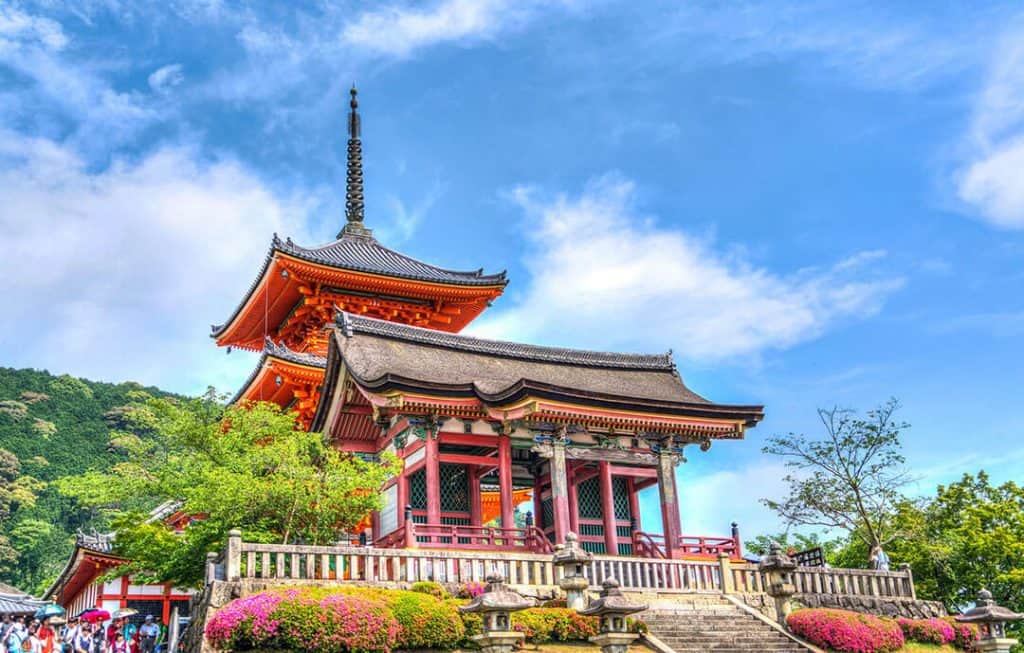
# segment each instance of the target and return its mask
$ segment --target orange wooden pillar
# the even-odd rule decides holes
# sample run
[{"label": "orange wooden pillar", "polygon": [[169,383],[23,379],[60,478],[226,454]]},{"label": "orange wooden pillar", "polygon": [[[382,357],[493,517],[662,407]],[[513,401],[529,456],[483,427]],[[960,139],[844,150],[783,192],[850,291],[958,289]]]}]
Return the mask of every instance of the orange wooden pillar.
[{"label": "orange wooden pillar", "polygon": [[599,464],[599,475],[602,506],[602,513],[605,542],[606,555],[618,555],[617,528],[614,507],[614,487],[610,463],[602,460]]},{"label": "orange wooden pillar", "polygon": [[513,493],[511,439],[509,434],[498,434],[498,443],[499,484],[500,500],[500,515],[502,528],[511,528],[515,527],[514,518]]}]

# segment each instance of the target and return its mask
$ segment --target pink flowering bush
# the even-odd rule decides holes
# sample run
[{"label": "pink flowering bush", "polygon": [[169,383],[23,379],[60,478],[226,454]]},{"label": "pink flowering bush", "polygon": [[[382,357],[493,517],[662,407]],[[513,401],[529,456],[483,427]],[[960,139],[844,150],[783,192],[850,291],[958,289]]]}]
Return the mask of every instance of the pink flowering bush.
[{"label": "pink flowering bush", "polygon": [[373,653],[390,651],[397,641],[400,629],[397,621],[383,602],[346,594],[324,596],[319,599],[310,597],[297,589],[281,592],[266,592],[235,600],[220,609],[208,623],[205,630],[206,637],[215,648],[226,651],[241,651],[264,647],[270,647],[293,651],[336,653]]},{"label": "pink flowering bush", "polygon": [[897,621],[904,635],[905,640],[923,643],[941,645],[954,643],[956,639],[956,634],[952,625],[948,622],[939,618],[921,619],[898,618]]},{"label": "pink flowering bush", "polygon": [[787,624],[793,633],[818,646],[845,653],[888,653],[896,651],[903,647],[905,640],[900,626],[894,620],[849,611],[832,609],[805,609],[792,612],[787,619]]},{"label": "pink flowering bush", "polygon": [[979,629],[977,625],[972,623],[961,623],[956,621],[954,616],[944,617],[943,620],[950,625],[954,632],[953,646],[957,649],[973,653],[978,650],[975,645],[979,635]]},{"label": "pink flowering bush", "polygon": [[484,593],[486,589],[486,584],[482,582],[477,582],[473,581],[465,584],[460,587],[458,597],[472,599]]}]

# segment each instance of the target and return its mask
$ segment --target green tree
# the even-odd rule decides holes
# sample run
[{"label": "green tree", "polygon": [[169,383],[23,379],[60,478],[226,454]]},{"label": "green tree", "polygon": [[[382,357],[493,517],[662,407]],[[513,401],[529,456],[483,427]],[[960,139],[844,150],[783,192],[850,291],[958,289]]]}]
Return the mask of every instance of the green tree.
[{"label": "green tree", "polygon": [[[201,581],[206,552],[222,548],[228,529],[241,527],[247,540],[266,542],[324,544],[351,530],[369,511],[380,508],[379,486],[395,472],[398,460],[367,461],[335,449],[318,434],[305,432],[296,428],[294,416],[267,402],[225,408],[212,392],[196,400],[154,399],[120,417],[130,422],[130,430],[117,432],[110,445],[126,453],[126,460],[107,470],[59,480],[60,489],[86,507],[105,511],[114,522],[117,551],[134,561],[117,572],[138,574],[150,580],[193,586]],[[176,509],[199,519],[177,536],[159,519],[148,519],[145,511],[170,501]]]},{"label": "green tree", "polygon": [[899,404],[894,398],[861,417],[851,410],[837,408],[817,410],[824,429],[822,437],[814,438],[792,433],[770,438],[763,452],[783,457],[792,472],[784,478],[789,487],[787,496],[780,500],[764,499],[763,503],[780,515],[788,524],[840,530],[860,541],[868,548],[887,545],[899,534],[890,517],[898,504],[904,500],[902,490],[911,479],[906,472],[900,448],[899,433],[910,425],[895,420]]},{"label": "green tree", "polygon": [[[17,456],[6,449],[0,449],[0,527],[3,527],[16,509],[34,506],[39,491],[45,485],[33,477],[21,474],[21,466]],[[0,570],[9,571],[18,563],[19,558],[18,547],[13,544],[7,535],[0,534]]]},{"label": "green tree", "polygon": [[785,552],[790,549],[800,552],[820,547],[828,561],[842,547],[843,542],[839,540],[822,540],[817,533],[808,534],[789,532],[783,532],[772,535],[760,535],[744,543],[747,551],[760,555],[767,554],[773,542],[777,542]]}]

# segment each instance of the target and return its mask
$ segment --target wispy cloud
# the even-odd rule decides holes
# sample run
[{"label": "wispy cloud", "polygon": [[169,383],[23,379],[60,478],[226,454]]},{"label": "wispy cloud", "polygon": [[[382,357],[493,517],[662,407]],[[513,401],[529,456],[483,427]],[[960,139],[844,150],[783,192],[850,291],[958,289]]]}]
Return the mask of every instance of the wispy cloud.
[{"label": "wispy cloud", "polygon": [[543,13],[570,4],[566,2],[541,2],[534,0],[443,0],[428,8],[394,5],[365,12],[343,28],[342,41],[368,52],[393,57],[406,57],[419,49],[443,43],[470,43],[491,39],[500,34],[521,27]]},{"label": "wispy cloud", "polygon": [[184,80],[183,66],[180,64],[169,64],[159,68],[149,75],[147,80],[150,87],[154,91],[162,93],[177,85],[181,84]]},{"label": "wispy cloud", "polygon": [[957,187],[960,198],[974,208],[977,217],[997,227],[1008,229],[1024,229],[1024,17],[1008,28],[994,49],[984,87],[977,98],[970,130],[966,141],[967,161],[957,174]]},{"label": "wispy cloud", "polygon": [[118,92],[98,69],[103,67],[76,52],[75,43],[65,32],[59,23],[49,18],[31,15],[0,4],[0,69],[7,68],[17,73],[16,81],[0,91],[0,117],[6,124],[19,123],[33,125],[35,133],[70,132],[69,138],[83,151],[100,150],[105,154],[118,145],[130,141],[143,128],[161,118],[163,111],[147,95],[132,91]]},{"label": "wispy cloud", "polygon": [[393,195],[388,195],[385,199],[387,203],[387,211],[384,216],[386,220],[381,226],[376,228],[377,235],[382,241],[395,245],[408,241],[415,233],[419,226],[443,193],[444,188],[441,183],[437,181],[420,200],[410,207],[400,197]]},{"label": "wispy cloud", "polygon": [[93,173],[73,150],[51,141],[0,131],[0,230],[5,234],[0,273],[10,283],[6,308],[0,315],[0,349],[16,359],[5,363],[44,367],[102,379],[133,379],[183,391],[199,391],[210,381],[229,387],[238,381],[239,368],[248,368],[254,360],[238,354],[225,361],[201,326],[224,319],[254,275],[253,263],[264,255],[272,232],[288,233],[309,241],[303,226],[309,205],[277,196],[246,168],[231,159],[202,161],[191,148],[164,148],[138,162],[115,161],[105,172]]},{"label": "wispy cloud", "polygon": [[736,254],[724,252],[711,241],[659,226],[638,213],[633,203],[634,183],[613,174],[596,180],[577,198],[562,194],[545,200],[535,189],[520,187],[510,194],[529,216],[534,241],[524,260],[532,275],[527,289],[509,309],[482,318],[477,333],[596,347],[633,346],[672,348],[689,359],[709,361],[753,354],[770,349],[782,349],[816,337],[841,319],[862,318],[878,312],[889,295],[902,286],[902,279],[884,275],[869,267],[882,256],[882,252],[860,252],[830,267],[781,274],[753,265]]}]

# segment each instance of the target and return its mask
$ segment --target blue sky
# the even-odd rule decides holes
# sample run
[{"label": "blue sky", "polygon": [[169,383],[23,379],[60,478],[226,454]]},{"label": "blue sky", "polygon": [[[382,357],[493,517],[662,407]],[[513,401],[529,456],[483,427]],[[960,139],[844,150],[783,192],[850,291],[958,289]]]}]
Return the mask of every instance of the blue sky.
[{"label": "blue sky", "polygon": [[[368,224],[385,244],[442,266],[510,270],[509,290],[469,332],[550,344],[633,351],[672,351],[692,388],[719,402],[765,403],[768,417],[743,443],[720,443],[679,468],[686,532],[722,533],[733,518],[751,535],[774,523],[755,499],[779,493],[782,468],[759,449],[771,433],[815,430],[815,407],[837,404],[864,410],[894,395],[902,400],[907,455],[924,491],[978,468],[1021,481],[1024,372],[1024,16],[1016,3],[647,3],[436,0],[420,3],[45,2],[0,1],[0,273],[6,281],[0,324],[0,365],[41,368],[112,381],[130,379],[192,394],[210,384],[233,391],[255,363],[255,356],[214,348],[207,328],[226,317],[255,275],[274,231],[310,245],[330,240],[342,224],[346,94],[353,80],[361,88]],[[649,496],[648,525],[658,508]]]}]

